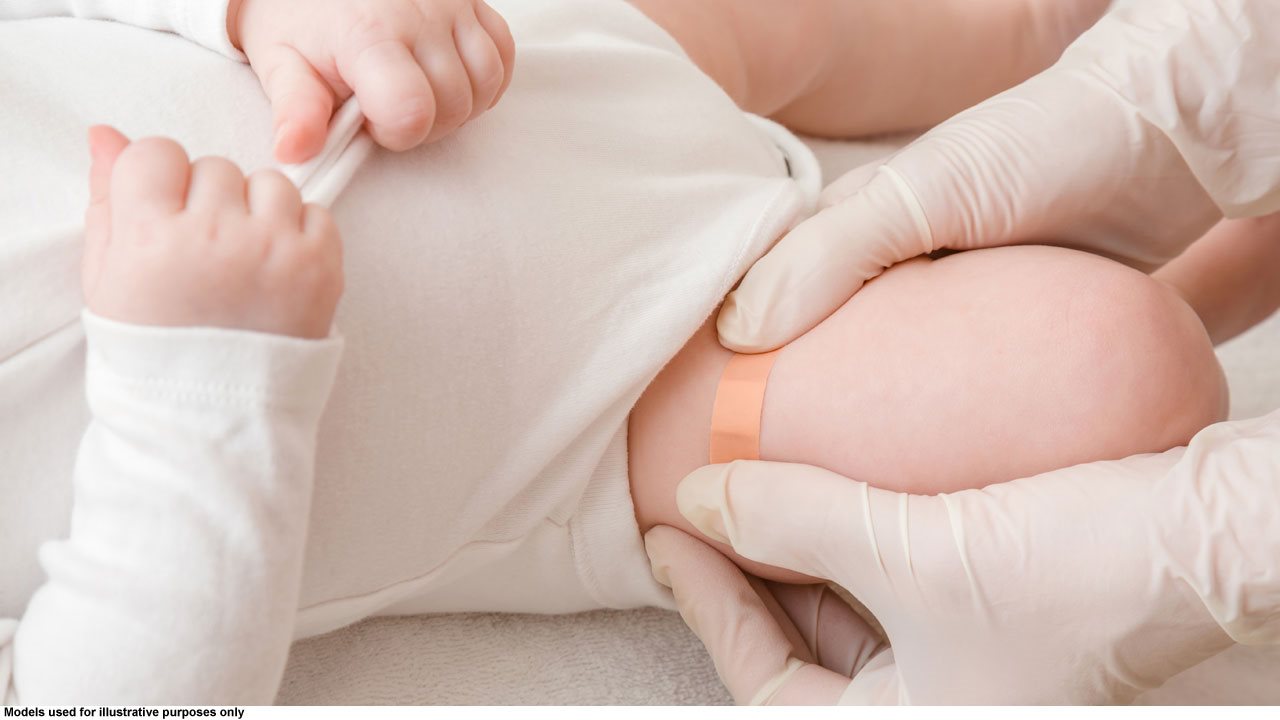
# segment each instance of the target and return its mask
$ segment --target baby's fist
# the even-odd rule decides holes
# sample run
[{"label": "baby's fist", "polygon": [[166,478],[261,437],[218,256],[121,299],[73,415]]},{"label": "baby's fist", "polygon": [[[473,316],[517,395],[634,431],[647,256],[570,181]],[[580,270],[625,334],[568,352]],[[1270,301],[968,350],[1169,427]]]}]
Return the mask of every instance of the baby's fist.
[{"label": "baby's fist", "polygon": [[136,324],[164,326],[212,326],[310,338],[327,337],[342,289],[341,242],[327,210],[303,203],[295,186],[277,171],[260,171],[247,178],[229,160],[209,157],[190,162],[181,147],[169,139],[151,138],[131,142],[112,128],[96,127],[89,130],[92,162],[82,281],[87,308],[103,317]]},{"label": "baby's fist", "polygon": [[232,41],[244,51],[273,106],[276,158],[283,162],[300,162],[313,156],[322,148],[334,104],[354,94],[360,102],[372,139],[390,150],[403,150],[444,137],[498,102],[511,80],[515,50],[514,41],[505,20],[482,0],[233,0],[229,8],[228,26]]}]

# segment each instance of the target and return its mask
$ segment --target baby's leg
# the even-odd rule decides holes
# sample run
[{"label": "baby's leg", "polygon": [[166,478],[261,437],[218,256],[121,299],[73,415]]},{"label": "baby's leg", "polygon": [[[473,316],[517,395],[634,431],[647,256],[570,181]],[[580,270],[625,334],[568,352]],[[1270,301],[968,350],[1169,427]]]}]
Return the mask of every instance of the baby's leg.
[{"label": "baby's leg", "polygon": [[[822,324],[781,351],[768,381],[762,421],[762,459],[815,464],[883,488],[927,494],[984,486],[1083,462],[1164,450],[1185,443],[1202,428],[1225,417],[1226,383],[1202,324],[1190,308],[1167,287],[1138,272],[1096,256],[1050,247],[1013,247],[963,253],[934,261],[922,259],[896,266],[872,282]],[[632,494],[642,530],[661,522],[695,533],[676,510],[673,490],[684,474],[708,462],[708,429],[717,383],[729,355],[717,342],[712,324],[706,325],[652,383],[630,417]]]},{"label": "baby's leg", "polygon": [[1280,308],[1280,284],[1275,281],[1280,268],[1280,212],[1268,216],[1222,221],[1181,255],[1152,275],[1172,287],[1199,313],[1214,343],[1224,342],[1265,320]]},{"label": "baby's leg", "polygon": [[815,135],[845,137],[926,127],[1026,79],[1052,64],[1068,44],[1102,15],[1111,0],[899,0],[860,3],[847,0],[631,0],[634,4],[671,34],[697,64],[745,110],[774,118],[797,131]]}]

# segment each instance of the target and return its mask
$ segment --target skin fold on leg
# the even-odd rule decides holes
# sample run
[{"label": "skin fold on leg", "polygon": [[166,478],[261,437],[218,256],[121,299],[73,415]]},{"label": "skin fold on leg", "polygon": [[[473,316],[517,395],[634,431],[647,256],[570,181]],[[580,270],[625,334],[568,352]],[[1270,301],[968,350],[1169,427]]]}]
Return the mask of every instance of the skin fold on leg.
[{"label": "skin fold on leg", "polygon": [[[1109,260],[1061,248],[1025,246],[967,252],[936,260],[923,258],[895,266],[867,286],[819,326],[783,349],[773,368],[765,396],[760,443],[761,459],[812,464],[888,489],[925,494],[980,487],[1080,463],[1159,451],[1185,443],[1199,430],[1226,417],[1226,382],[1202,323],[1188,305],[1164,284]],[[713,320],[703,327],[650,385],[631,414],[629,428],[631,490],[640,528],[666,523],[700,537],[675,508],[675,486],[689,472],[707,463],[710,419],[717,385],[730,353],[717,343]],[[801,581],[805,578],[735,558],[748,572],[773,580]]]}]

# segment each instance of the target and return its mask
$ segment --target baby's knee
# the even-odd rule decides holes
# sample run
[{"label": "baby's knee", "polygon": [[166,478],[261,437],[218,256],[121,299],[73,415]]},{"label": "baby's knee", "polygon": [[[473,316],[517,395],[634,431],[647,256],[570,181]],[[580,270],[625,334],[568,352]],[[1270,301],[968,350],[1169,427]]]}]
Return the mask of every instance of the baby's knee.
[{"label": "baby's knee", "polygon": [[1085,285],[1088,290],[1073,301],[1066,331],[1077,336],[1074,345],[1094,382],[1085,385],[1104,409],[1102,422],[1122,435],[1116,439],[1136,452],[1156,451],[1185,444],[1203,427],[1225,419],[1229,402],[1225,377],[1203,325],[1192,309],[1166,285],[1138,272],[1099,260],[1096,269]]}]

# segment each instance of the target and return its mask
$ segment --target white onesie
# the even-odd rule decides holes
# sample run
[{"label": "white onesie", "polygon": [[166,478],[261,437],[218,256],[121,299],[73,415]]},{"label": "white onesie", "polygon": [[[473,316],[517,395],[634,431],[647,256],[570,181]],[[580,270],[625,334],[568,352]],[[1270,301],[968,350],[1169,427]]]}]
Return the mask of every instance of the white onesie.
[{"label": "white onesie", "polygon": [[[76,234],[87,196],[86,126],[111,123],[133,138],[159,133],[180,140],[192,155],[225,154],[247,169],[269,165],[270,111],[249,68],[179,37],[112,23],[60,17],[0,23],[0,467],[0,618],[0,648],[0,685],[13,700],[268,702],[284,657],[238,658],[243,668],[220,675],[201,664],[238,639],[210,634],[185,666],[172,657],[160,686],[112,687],[110,675],[70,684],[24,669],[24,636],[33,654],[43,647],[23,612],[50,570],[36,561],[42,543],[58,558],[70,529],[125,527],[137,538],[156,525],[170,533],[173,568],[137,569],[160,595],[195,576],[245,583],[247,603],[273,586],[261,579],[300,571],[295,637],[325,632],[373,614],[463,611],[562,612],[670,604],[666,591],[652,580],[633,514],[627,482],[626,419],[641,392],[757,257],[808,209],[819,182],[816,162],[787,132],[744,115],[659,27],[621,0],[493,1],[512,27],[519,48],[514,83],[499,106],[443,142],[401,154],[374,151],[333,205],[345,241],[346,291],[336,320],[346,347],[318,433],[309,527],[296,530],[306,559],[268,543],[255,555],[218,555],[227,539],[291,537],[289,520],[234,493],[238,481],[203,475],[235,473],[236,464],[192,468],[192,484],[139,493],[140,503],[90,502],[101,477],[148,466],[148,457],[100,456],[82,448],[73,492],[73,463],[88,421]],[[167,382],[166,352],[187,358],[214,383],[263,383],[301,408],[324,395],[334,347],[222,331],[144,331],[102,323],[94,330],[89,394],[101,424],[129,423],[127,412],[93,395],[118,391],[104,366],[132,353],[132,371]],[[227,438],[261,440],[236,458],[249,476],[277,463],[302,479],[287,497],[305,508],[310,439],[279,447],[267,442],[281,427],[305,435],[314,411],[255,414],[264,429],[202,425],[209,458]],[[63,564],[57,582],[92,593],[93,573]],[[110,638],[127,619],[104,611],[91,627]],[[225,51],[225,37],[205,25],[186,33]],[[145,647],[120,648],[119,664],[146,657]],[[195,419],[177,405],[173,433]],[[248,564],[209,573],[208,559]],[[180,435],[155,438],[157,448],[190,441]],[[128,642],[150,642],[147,631],[135,629]]]}]

